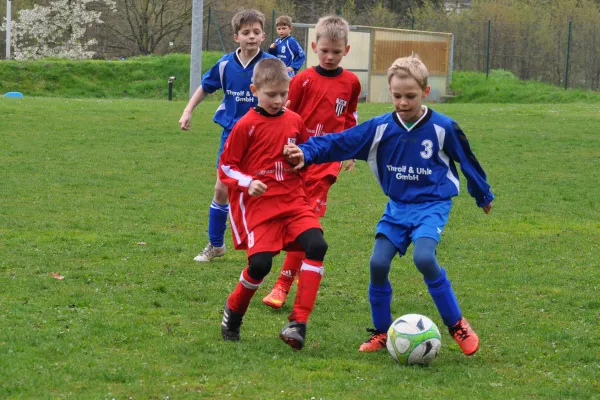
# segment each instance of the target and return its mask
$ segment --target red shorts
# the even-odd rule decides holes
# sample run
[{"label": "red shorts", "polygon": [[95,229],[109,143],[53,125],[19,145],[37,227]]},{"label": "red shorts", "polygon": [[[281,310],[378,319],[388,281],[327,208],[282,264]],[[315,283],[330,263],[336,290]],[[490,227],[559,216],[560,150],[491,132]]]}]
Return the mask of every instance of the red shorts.
[{"label": "red shorts", "polygon": [[315,213],[319,218],[324,216],[326,211],[327,206],[327,202],[328,192],[331,186],[335,183],[336,179],[331,176],[327,176],[315,181],[310,181],[305,183],[309,200],[310,207],[315,211]]},{"label": "red shorts", "polygon": [[309,229],[314,228],[322,229],[320,223],[313,211],[309,210],[290,217],[279,218],[259,225],[248,235],[247,242],[248,247],[247,252],[248,257],[261,252],[270,252],[277,254],[282,250],[292,250],[301,251],[302,249],[295,241],[298,236]]}]

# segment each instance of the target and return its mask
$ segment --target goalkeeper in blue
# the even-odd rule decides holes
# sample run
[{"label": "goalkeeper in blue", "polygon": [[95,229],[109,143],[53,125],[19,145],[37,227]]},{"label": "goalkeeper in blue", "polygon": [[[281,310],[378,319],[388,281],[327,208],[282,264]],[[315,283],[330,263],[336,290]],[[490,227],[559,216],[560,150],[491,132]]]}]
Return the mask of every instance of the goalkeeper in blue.
[{"label": "goalkeeper in blue", "polygon": [[468,191],[485,214],[490,214],[494,197],[486,180],[486,175],[473,153],[466,137],[456,122],[422,104],[429,93],[427,68],[416,55],[397,59],[388,70],[388,81],[395,111],[372,119],[340,133],[313,137],[307,142],[298,146],[291,144],[284,146],[284,153],[297,171],[306,165],[354,159],[367,161],[384,192],[389,198],[385,211],[376,228],[376,236],[370,263],[370,278],[369,293],[374,329],[368,329],[372,336],[358,349],[365,352],[376,351],[385,347],[387,331],[393,321],[391,313],[392,287],[389,278],[391,263],[396,254],[404,255],[410,243],[414,243],[414,263],[421,273],[444,323],[464,354],[473,355],[479,347],[479,339],[462,312],[445,270],[437,262],[436,249],[452,206],[452,197],[459,194],[459,177],[455,162],[459,163],[467,182]]}]

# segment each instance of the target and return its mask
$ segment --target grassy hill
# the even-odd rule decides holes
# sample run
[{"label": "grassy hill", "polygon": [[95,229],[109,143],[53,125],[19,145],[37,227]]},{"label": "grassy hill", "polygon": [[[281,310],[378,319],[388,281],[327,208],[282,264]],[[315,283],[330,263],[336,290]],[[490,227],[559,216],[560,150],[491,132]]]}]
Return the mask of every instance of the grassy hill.
[{"label": "grassy hill", "polygon": [[[131,98],[156,99],[168,97],[168,79],[171,75],[176,77],[173,88],[173,99],[188,100],[189,83],[190,55],[172,54],[165,56],[136,57],[124,60],[99,60],[77,61],[68,60],[16,61],[0,62],[0,93],[11,91],[19,91],[29,96],[79,98]],[[204,52],[202,64],[203,73],[214,64],[223,54],[218,52]]]},{"label": "grassy hill", "polygon": [[[137,57],[124,60],[107,60],[73,61],[52,59],[48,60],[23,62],[17,61],[0,61],[0,93],[11,91],[20,91],[28,96],[78,98],[115,98],[166,99],[168,95],[168,78],[173,75],[177,78],[173,87],[173,100],[188,100],[190,56],[185,54],[172,54],[165,56]],[[500,70],[492,70],[487,80],[485,74],[478,72],[454,72],[451,90],[456,96],[450,101],[461,103],[547,103],[600,102],[600,94],[594,91],[574,89],[564,90],[563,88],[535,81],[521,81],[508,71]],[[214,65],[222,54],[218,52],[204,52],[203,57],[203,71]]]},{"label": "grassy hill", "polygon": [[600,102],[600,93],[583,89],[574,89],[564,90],[564,88],[536,81],[522,81],[509,71],[503,70],[492,70],[487,79],[484,73],[478,72],[454,72],[451,87],[452,92],[456,95],[450,102],[467,103],[515,103],[524,104],[551,103]]}]

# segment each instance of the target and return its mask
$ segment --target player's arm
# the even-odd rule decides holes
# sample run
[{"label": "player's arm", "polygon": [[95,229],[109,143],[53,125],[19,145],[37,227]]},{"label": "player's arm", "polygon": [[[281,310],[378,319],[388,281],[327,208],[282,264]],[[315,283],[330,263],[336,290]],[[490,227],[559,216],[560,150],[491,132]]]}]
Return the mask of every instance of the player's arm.
[{"label": "player's arm", "polygon": [[457,123],[453,122],[452,129],[448,130],[444,142],[443,149],[446,154],[455,161],[460,163],[460,167],[463,174],[467,180],[467,187],[471,196],[475,198],[477,205],[482,208],[487,213],[491,212],[492,201],[495,197],[491,191],[490,186],[487,181],[485,172],[476,158],[471,149],[466,136]]},{"label": "player's arm", "polygon": [[304,90],[299,78],[296,76],[291,79],[288,95],[288,99],[286,103],[286,107],[295,112],[297,112],[302,101],[304,94]]},{"label": "player's arm", "polygon": [[340,133],[334,133],[316,137],[312,137],[305,143],[299,146],[303,153],[306,165],[348,160],[353,159],[368,160],[370,149],[376,133],[381,129],[385,129],[385,126],[376,127],[374,120],[370,120]]},{"label": "player's arm", "polygon": [[344,129],[348,129],[357,125],[358,123],[358,113],[357,109],[358,105],[358,101],[361,93],[361,86],[359,81],[357,80],[353,87],[350,101],[347,109]]},{"label": "player's arm", "polygon": [[189,130],[192,113],[196,106],[204,100],[208,94],[212,93],[221,88],[221,82],[219,70],[219,65],[222,60],[219,60],[212,68],[203,75],[201,84],[190,99],[183,112],[179,122],[181,130]]},{"label": "player's arm", "polygon": [[306,56],[304,51],[300,45],[297,40],[292,37],[288,41],[288,45],[293,56],[293,60],[290,66],[295,70],[293,71],[299,71],[306,59]]},{"label": "player's arm", "polygon": [[247,128],[245,130],[243,124],[238,123],[234,127],[226,142],[223,153],[221,154],[219,166],[219,179],[232,190],[246,192],[253,196],[259,196],[265,192],[267,187],[264,183],[241,171],[240,165],[247,150],[250,141]]},{"label": "player's arm", "polygon": [[278,50],[278,46],[276,42],[275,42],[271,44],[268,49],[268,53],[272,55],[277,56]]},{"label": "player's arm", "polygon": [[203,87],[201,85],[195,92],[188,102],[179,121],[180,128],[183,130],[189,130],[192,113],[195,107],[205,99],[207,94],[204,91]]},{"label": "player's arm", "polygon": [[[345,117],[345,129],[351,128],[357,125],[358,121],[358,113],[357,109],[359,97],[361,93],[361,87],[360,83],[357,79],[353,87],[352,93]],[[350,159],[345,162],[344,170],[351,172],[355,169],[355,159]]]}]

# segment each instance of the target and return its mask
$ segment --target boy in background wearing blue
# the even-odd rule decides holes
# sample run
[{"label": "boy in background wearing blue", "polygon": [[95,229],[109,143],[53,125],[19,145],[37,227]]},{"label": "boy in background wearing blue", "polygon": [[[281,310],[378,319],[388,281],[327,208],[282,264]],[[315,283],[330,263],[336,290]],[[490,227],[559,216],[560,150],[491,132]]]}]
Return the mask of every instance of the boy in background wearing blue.
[{"label": "boy in background wearing blue", "polygon": [[[181,130],[189,130],[193,109],[205,99],[206,95],[222,89],[224,93],[224,97],[212,120],[223,128],[218,156],[216,163],[217,167],[227,138],[236,122],[258,103],[250,89],[254,66],[262,59],[274,57],[260,50],[260,46],[266,37],[264,30],[265,17],[260,11],[249,9],[236,13],[232,19],[234,39],[241,46],[233,52],[225,55],[203,76],[201,85],[189,101],[179,121]],[[224,236],[229,209],[227,186],[222,183],[217,174],[213,200],[210,206],[208,228],[209,242],[205,248],[194,260],[200,262],[207,262],[216,257],[224,256],[225,250]]]},{"label": "boy in background wearing blue", "polygon": [[276,29],[279,36],[274,43],[271,44],[269,48],[269,53],[277,57],[286,65],[289,77],[293,77],[297,73],[304,63],[306,58],[304,51],[296,39],[291,36],[292,26],[292,19],[288,16],[281,16],[276,19]]},{"label": "boy in background wearing blue", "polygon": [[454,120],[428,108],[421,103],[431,91],[427,83],[428,73],[426,65],[415,55],[396,60],[388,70],[388,80],[395,112],[379,116],[341,133],[314,137],[300,146],[286,145],[283,152],[298,170],[306,165],[350,159],[360,159],[368,162],[389,200],[384,213],[376,228],[376,238],[370,262],[370,280],[369,293],[374,329],[368,329],[372,336],[361,345],[359,351],[376,351],[386,347],[387,330],[393,321],[391,313],[392,287],[389,278],[391,262],[396,254],[404,255],[410,243],[414,243],[414,261],[417,268],[424,276],[424,280],[443,321],[465,355],[473,355],[479,347],[479,339],[462,313],[445,270],[437,262],[436,249],[451,209],[453,197],[459,194],[459,176],[454,162],[458,162],[467,181],[467,190],[486,214],[491,212],[494,197],[486,180],[486,175],[470,148],[467,138]]}]

